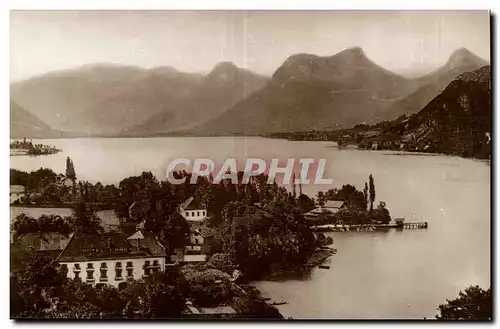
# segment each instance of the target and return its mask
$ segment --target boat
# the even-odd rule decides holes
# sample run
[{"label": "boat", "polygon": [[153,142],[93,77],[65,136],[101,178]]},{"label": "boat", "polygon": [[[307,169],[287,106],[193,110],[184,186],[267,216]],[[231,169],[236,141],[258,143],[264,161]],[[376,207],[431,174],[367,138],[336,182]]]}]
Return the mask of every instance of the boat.
[{"label": "boat", "polygon": [[322,269],[330,269],[330,265],[320,265],[319,268]]}]

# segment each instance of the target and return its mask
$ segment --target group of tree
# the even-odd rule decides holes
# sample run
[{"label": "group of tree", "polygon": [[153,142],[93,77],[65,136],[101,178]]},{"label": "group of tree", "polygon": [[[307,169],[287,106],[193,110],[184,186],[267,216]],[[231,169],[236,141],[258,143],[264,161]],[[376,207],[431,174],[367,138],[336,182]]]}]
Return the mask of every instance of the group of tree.
[{"label": "group of tree", "polygon": [[224,210],[222,223],[215,230],[214,251],[224,252],[229,255],[232,263],[236,265],[246,276],[252,278],[268,273],[272,270],[304,265],[315,250],[315,238],[310,228],[298,207],[289,204],[284,200],[277,200],[259,207],[239,202],[232,202],[227,205]]},{"label": "group of tree", "polygon": [[23,213],[17,216],[11,226],[11,231],[15,239],[27,234],[38,234],[42,239],[45,234],[58,233],[65,235],[72,233],[90,234],[90,235],[103,233],[104,229],[100,218],[93,209],[84,203],[79,203],[74,206],[71,216],[48,215],[44,214],[37,218],[30,217]]},{"label": "group of tree", "polygon": [[[77,202],[84,202],[98,204],[103,208],[108,208],[112,209],[118,194],[118,188],[114,185],[103,185],[99,182],[94,184],[84,181],[75,182],[75,184],[68,185],[63,183],[61,178],[65,176],[58,175],[50,169],[42,168],[28,173],[14,169],[10,169],[10,185],[21,185],[25,187],[26,195],[18,202],[21,204],[27,204],[50,205],[58,206],[63,205],[71,205]],[[74,167],[70,165],[68,173],[73,177]]]},{"label": "group of tree", "polygon": [[228,274],[218,269],[210,262],[205,264],[180,267],[174,266],[143,279],[128,282],[126,288],[118,289],[108,285],[94,286],[67,278],[63,270],[53,260],[43,257],[32,257],[21,271],[11,272],[10,281],[11,304],[10,311],[11,318],[51,319],[172,319],[188,317],[196,318],[196,314],[185,315],[186,301],[191,299],[197,307],[215,307],[221,305],[232,305],[241,318],[281,318],[279,312],[274,308],[266,304],[257,295],[247,293],[239,287],[233,284]]},{"label": "group of tree", "polygon": [[[159,181],[149,172],[144,172],[140,175],[127,178],[121,181],[119,185],[119,197],[115,208],[115,212],[121,223],[120,228],[125,231],[132,232],[139,223],[144,222],[144,230],[155,232],[164,238],[165,243],[173,248],[182,247],[189,232],[189,226],[178,210],[179,205],[191,196],[198,197],[207,209],[210,217],[206,224],[218,231],[226,230],[231,224],[234,217],[243,217],[234,215],[234,208],[253,209],[242,216],[252,221],[252,211],[260,214],[270,210],[274,216],[272,221],[267,220],[270,224],[283,226],[287,225],[294,230],[299,228],[293,226],[294,216],[301,213],[301,206],[315,206],[309,201],[305,200],[305,196],[295,198],[284,188],[275,184],[267,184],[267,176],[262,175],[253,179],[247,184],[233,184],[228,180],[224,180],[219,184],[212,184],[211,178],[199,177],[196,184],[172,184],[167,181]],[[185,178],[189,182],[192,174],[185,172],[175,172],[176,178]],[[215,243],[222,246],[222,239],[218,239]],[[243,173],[238,173],[240,183]],[[281,231],[286,235],[288,228]],[[306,226],[299,229],[309,230]],[[288,223],[284,218],[290,217]]]},{"label": "group of tree", "polygon": [[492,320],[493,313],[491,288],[484,290],[477,285],[467,287],[464,291],[460,291],[458,297],[452,300],[447,300],[446,303],[438,306],[439,313],[435,318],[439,320]]},{"label": "group of tree", "polygon": [[181,281],[177,269],[172,273],[161,272],[146,279],[130,282],[125,289],[120,290],[110,286],[94,287],[76,280],[68,279],[52,259],[37,256],[30,259],[25,269],[12,273],[10,279],[11,301],[11,308],[10,312],[12,318],[77,319],[136,318],[173,318],[180,317],[185,305],[185,298],[181,292]]},{"label": "group of tree", "polygon": [[327,190],[326,192],[320,191],[317,194],[317,202],[321,207],[329,200],[342,201],[346,203],[346,208],[342,209],[338,212],[334,214],[326,214],[314,222],[324,224],[336,224],[340,223],[349,224],[364,224],[377,223],[388,224],[392,219],[384,201],[380,202],[378,206],[374,208],[375,198],[376,200],[375,184],[373,176],[369,174],[369,182],[365,183],[363,191],[357,190],[355,186],[348,184],[343,186],[339,189],[335,188]]},{"label": "group of tree", "polygon": [[33,144],[32,141],[28,141],[25,139],[22,141],[15,141],[10,143],[10,149],[27,150],[27,154],[32,156],[54,154],[60,151],[59,149],[52,145],[37,144]]}]

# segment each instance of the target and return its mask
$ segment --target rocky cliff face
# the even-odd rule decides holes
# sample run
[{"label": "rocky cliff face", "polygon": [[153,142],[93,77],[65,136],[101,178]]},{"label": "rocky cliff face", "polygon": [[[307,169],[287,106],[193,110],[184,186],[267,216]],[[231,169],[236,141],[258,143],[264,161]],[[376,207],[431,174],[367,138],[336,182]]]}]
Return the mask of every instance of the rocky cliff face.
[{"label": "rocky cliff face", "polygon": [[[459,75],[436,97],[419,112],[406,119],[402,119],[385,124],[380,135],[375,140],[380,143],[406,150],[432,152],[457,155],[467,157],[488,158],[491,154],[492,121],[491,102],[491,75],[490,66],[483,66],[477,70]],[[388,136],[400,135],[399,139],[388,141]]]}]

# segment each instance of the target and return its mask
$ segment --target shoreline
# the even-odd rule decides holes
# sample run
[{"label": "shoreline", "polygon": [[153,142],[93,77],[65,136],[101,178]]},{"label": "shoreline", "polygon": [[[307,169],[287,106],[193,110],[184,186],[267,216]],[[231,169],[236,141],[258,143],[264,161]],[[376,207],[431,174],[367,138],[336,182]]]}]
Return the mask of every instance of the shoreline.
[{"label": "shoreline", "polygon": [[[247,135],[243,134],[223,134],[219,135],[203,134],[172,134],[166,133],[164,134],[142,135],[94,135],[90,136],[86,135],[39,137],[28,137],[37,140],[53,140],[76,139],[89,139],[112,138],[116,139],[127,138],[244,138],[248,137],[257,138],[263,138],[276,139],[294,142],[325,142],[338,143],[333,140],[307,139],[293,139],[284,137],[261,134],[251,134]],[[351,143],[346,147],[337,147],[340,149],[347,149],[363,151],[383,151],[404,152],[402,153],[391,153],[385,155],[401,155],[424,156],[444,156],[457,157],[482,161],[487,161],[491,163],[491,158],[486,158],[470,156],[463,156],[456,154],[450,154],[439,152],[426,152],[414,150],[383,148],[374,149],[366,148],[360,148],[358,143]],[[31,156],[50,155],[56,154],[63,151],[58,149],[58,152],[52,153],[31,155]],[[10,156],[30,156],[29,154],[10,154]]]}]

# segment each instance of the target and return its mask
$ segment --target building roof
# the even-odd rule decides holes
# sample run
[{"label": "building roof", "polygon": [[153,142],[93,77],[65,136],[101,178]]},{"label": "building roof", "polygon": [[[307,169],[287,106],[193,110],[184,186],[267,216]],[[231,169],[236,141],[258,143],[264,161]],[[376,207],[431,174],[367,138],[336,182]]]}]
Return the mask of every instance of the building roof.
[{"label": "building roof", "polygon": [[134,234],[127,238],[127,240],[140,239],[144,239],[144,236],[140,230],[134,233]]},{"label": "building roof", "polygon": [[324,208],[336,208],[340,209],[345,203],[345,201],[341,201],[329,200],[325,202]]},{"label": "building roof", "polygon": [[139,240],[127,240],[127,237],[119,233],[113,232],[109,232],[98,235],[91,235],[75,234],[57,259],[61,262],[91,261],[106,259],[142,258],[147,257],[162,257],[166,256],[165,250],[156,240],[151,237],[145,237]]},{"label": "building roof", "polygon": [[214,307],[210,308],[206,307],[207,308],[201,308],[202,313],[207,314],[236,314],[236,311],[230,306],[217,306],[219,307]]},{"label": "building roof", "polygon": [[22,185],[11,185],[10,188],[10,193],[25,193],[25,187]]},{"label": "building roof", "polygon": [[192,197],[194,196],[190,197],[187,200],[181,204],[181,207],[185,210],[201,210],[201,209],[205,210],[207,208],[203,206],[199,197],[196,196]]},{"label": "building roof", "polygon": [[60,233],[56,232],[49,233],[44,233],[42,236],[37,233],[31,233],[20,236],[17,240],[24,245],[31,249],[35,251],[60,251],[66,247],[71,238],[73,234],[66,236]]},{"label": "building roof", "polygon": [[205,238],[212,237],[214,234],[214,230],[211,228],[205,226],[201,226],[199,230],[200,235],[204,237]]}]

